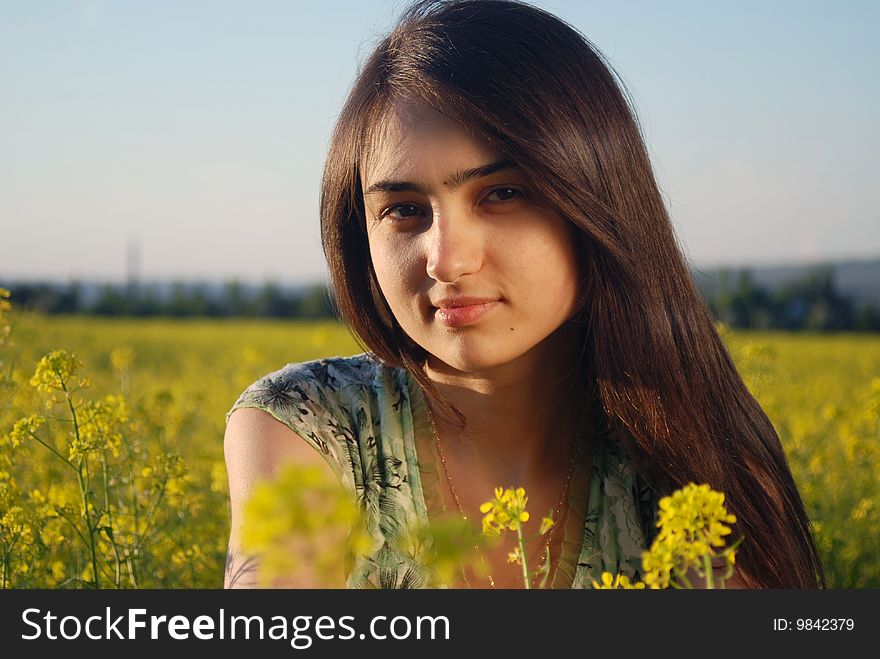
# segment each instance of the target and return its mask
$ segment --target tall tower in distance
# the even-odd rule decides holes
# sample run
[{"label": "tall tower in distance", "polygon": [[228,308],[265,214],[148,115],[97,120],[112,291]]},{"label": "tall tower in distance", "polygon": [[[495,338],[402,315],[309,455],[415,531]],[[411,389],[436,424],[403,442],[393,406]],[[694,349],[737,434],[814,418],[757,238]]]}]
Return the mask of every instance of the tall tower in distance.
[{"label": "tall tower in distance", "polygon": [[126,291],[129,298],[135,298],[140,294],[141,278],[140,267],[141,245],[139,238],[130,238],[127,245],[126,252]]}]

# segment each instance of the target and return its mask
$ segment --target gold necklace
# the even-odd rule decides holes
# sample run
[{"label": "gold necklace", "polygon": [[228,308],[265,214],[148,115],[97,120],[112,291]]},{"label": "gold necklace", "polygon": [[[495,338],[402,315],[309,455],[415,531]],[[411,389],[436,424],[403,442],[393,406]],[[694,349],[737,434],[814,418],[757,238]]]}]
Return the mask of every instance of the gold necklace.
[{"label": "gold necklace", "polygon": [[[553,525],[547,534],[547,538],[538,565],[543,564],[556,530],[558,516],[562,506],[569,492],[577,460],[577,451],[581,433],[582,425],[573,443],[568,473],[560,499],[552,514]],[[465,522],[468,518],[464,511],[459,498],[455,490],[440,443],[433,416],[429,406],[426,401],[426,407],[433,435],[446,480],[454,499],[460,515]],[[490,586],[494,589],[496,585],[494,579],[489,571],[488,564],[478,544],[474,546],[485,568]],[[537,573],[532,582],[533,588],[537,580]],[[468,577],[462,572],[466,582]]]}]

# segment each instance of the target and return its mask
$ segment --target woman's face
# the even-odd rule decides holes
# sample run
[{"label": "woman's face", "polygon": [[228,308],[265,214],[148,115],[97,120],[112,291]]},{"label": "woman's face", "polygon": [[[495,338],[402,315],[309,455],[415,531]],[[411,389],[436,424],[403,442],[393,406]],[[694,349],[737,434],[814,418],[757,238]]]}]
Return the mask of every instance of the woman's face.
[{"label": "woman's face", "polygon": [[[548,338],[574,313],[579,287],[573,225],[537,200],[518,170],[505,164],[499,152],[480,139],[474,138],[459,124],[426,106],[400,101],[387,116],[378,145],[363,168],[362,177],[370,252],[378,283],[393,314],[407,335],[442,363],[462,372],[475,372],[510,362],[538,347],[538,351],[554,349]],[[443,307],[468,302],[461,297],[479,298],[490,302],[451,310]]]}]

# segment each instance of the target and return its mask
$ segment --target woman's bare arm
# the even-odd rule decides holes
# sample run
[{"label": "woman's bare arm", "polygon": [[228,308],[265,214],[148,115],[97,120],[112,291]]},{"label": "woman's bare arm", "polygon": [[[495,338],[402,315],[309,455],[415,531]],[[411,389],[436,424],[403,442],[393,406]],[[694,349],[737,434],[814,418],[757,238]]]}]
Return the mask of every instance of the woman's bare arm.
[{"label": "woman's bare arm", "polygon": [[[224,451],[228,477],[231,514],[231,524],[224,583],[225,588],[257,588],[258,559],[243,552],[240,546],[240,530],[244,505],[256,483],[274,476],[281,465],[291,462],[301,466],[316,465],[323,470],[332,483],[338,481],[329,464],[303,438],[263,410],[255,408],[241,408],[230,414],[224,437]],[[337,579],[331,584],[317,582],[308,578],[279,579],[272,583],[273,588],[345,587],[345,579],[341,565]],[[315,574],[306,569],[305,574]]]}]

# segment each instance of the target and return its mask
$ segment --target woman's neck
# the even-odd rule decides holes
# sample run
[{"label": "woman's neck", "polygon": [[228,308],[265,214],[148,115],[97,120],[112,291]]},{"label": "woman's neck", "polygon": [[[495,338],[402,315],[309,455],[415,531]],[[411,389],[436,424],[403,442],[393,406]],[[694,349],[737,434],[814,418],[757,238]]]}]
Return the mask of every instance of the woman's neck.
[{"label": "woman's neck", "polygon": [[435,412],[434,419],[447,451],[458,456],[457,462],[467,464],[472,475],[479,475],[492,482],[527,482],[541,479],[543,474],[556,472],[560,465],[567,464],[578,427],[587,404],[584,381],[577,367],[580,347],[573,338],[573,330],[566,325],[515,361],[476,373],[463,373],[429,358],[424,370],[438,391],[466,417],[467,425],[463,431],[442,421]]}]

